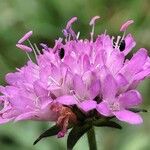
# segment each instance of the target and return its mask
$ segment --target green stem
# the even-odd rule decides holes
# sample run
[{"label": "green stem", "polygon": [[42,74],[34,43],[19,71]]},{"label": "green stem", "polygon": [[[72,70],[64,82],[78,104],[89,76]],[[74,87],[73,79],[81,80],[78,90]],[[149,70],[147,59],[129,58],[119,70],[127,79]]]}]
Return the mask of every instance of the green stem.
[{"label": "green stem", "polygon": [[87,133],[88,140],[89,146],[89,150],[97,150],[96,140],[94,128],[92,127]]}]

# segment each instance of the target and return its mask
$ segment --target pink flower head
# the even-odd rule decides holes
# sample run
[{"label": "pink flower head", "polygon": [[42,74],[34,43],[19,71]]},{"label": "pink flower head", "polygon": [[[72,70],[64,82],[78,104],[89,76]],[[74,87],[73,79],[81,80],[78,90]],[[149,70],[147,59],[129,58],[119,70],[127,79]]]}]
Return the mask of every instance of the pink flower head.
[{"label": "pink flower head", "polygon": [[[36,61],[33,62],[28,53],[29,60],[27,64],[13,73],[8,73],[6,76],[6,81],[8,85],[4,87],[0,86],[0,103],[3,107],[0,112],[0,123],[5,123],[10,121],[27,120],[55,121],[58,126],[60,126],[61,130],[58,135],[58,137],[62,137],[67,131],[68,126],[73,123],[74,124],[80,122],[80,117],[77,112],[79,111],[84,117],[82,121],[86,121],[90,117],[96,119],[115,117],[119,120],[127,122],[131,124],[137,124],[142,123],[142,119],[139,114],[132,111],[131,109],[136,106],[137,107],[142,102],[142,98],[136,88],[144,79],[150,76],[150,57],[149,57],[146,49],[142,48],[137,51],[129,60],[126,56],[136,44],[134,39],[131,34],[124,35],[122,39],[119,35],[114,42],[115,38],[105,33],[97,36],[95,40],[93,37],[94,29],[91,33],[91,39],[80,39],[79,34],[77,36],[72,28],[72,24],[77,20],[77,17],[73,17],[67,24],[64,30],[65,40],[62,37],[55,41],[54,47],[49,47],[45,44],[41,44],[43,52],[41,53],[37,46],[30,43],[31,48],[23,44],[22,43],[32,35],[31,31],[29,32],[18,42],[17,47],[27,52],[33,51],[36,57]],[[131,20],[122,25],[120,31],[125,31],[127,28],[133,21]],[[96,20],[100,18],[98,15],[91,19],[90,25],[94,25]]]}]

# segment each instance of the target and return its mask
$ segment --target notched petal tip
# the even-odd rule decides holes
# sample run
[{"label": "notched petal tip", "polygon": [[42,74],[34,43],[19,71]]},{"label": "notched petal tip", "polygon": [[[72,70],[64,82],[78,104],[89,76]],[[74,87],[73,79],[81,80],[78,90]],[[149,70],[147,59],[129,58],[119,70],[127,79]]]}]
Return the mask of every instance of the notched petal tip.
[{"label": "notched petal tip", "polygon": [[31,37],[33,33],[33,31],[30,31],[26,33],[18,42],[18,44],[21,44],[22,43]]},{"label": "notched petal tip", "polygon": [[126,31],[129,26],[135,22],[133,20],[129,20],[124,23],[122,25],[120,29],[121,33],[122,32]]},{"label": "notched petal tip", "polygon": [[32,52],[32,48],[29,47],[25,45],[21,44],[16,44],[16,47],[26,52]]},{"label": "notched petal tip", "polygon": [[90,21],[89,25],[91,26],[96,23],[94,22],[98,19],[100,19],[100,16],[94,16]]},{"label": "notched petal tip", "polygon": [[69,29],[72,25],[77,19],[77,17],[74,17],[72,18],[67,22],[66,29]]},{"label": "notched petal tip", "polygon": [[118,111],[114,112],[114,115],[121,121],[127,122],[127,123],[136,125],[141,124],[143,123],[143,119],[142,118],[139,114],[126,110],[120,110],[122,111]]}]

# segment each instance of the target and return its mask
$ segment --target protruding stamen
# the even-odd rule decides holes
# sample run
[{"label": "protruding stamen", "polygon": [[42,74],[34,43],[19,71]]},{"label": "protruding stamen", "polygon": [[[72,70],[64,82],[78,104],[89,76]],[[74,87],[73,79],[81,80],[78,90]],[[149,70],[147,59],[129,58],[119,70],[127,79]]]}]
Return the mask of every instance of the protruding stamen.
[{"label": "protruding stamen", "polygon": [[72,29],[72,25],[77,19],[77,17],[74,17],[70,19],[67,24],[65,30],[64,28],[63,33],[67,40],[67,38],[70,34],[73,38],[74,39],[76,40],[77,38],[76,34]]},{"label": "protruding stamen", "polygon": [[26,54],[29,60],[32,62],[32,60],[29,54],[29,53],[26,52]]},{"label": "protruding stamen", "polygon": [[16,44],[16,47],[26,52],[32,52],[32,49],[29,47],[25,45],[21,44]]},{"label": "protruding stamen", "polygon": [[43,48],[47,51],[49,51],[49,49],[47,45],[43,43],[40,43],[40,47],[41,45],[42,47]]},{"label": "protruding stamen", "polygon": [[89,24],[91,27],[92,25],[92,30],[90,34],[91,34],[91,41],[93,41],[94,32],[95,28],[95,23],[97,19],[100,19],[100,16],[94,16],[91,20]]},{"label": "protruding stamen", "polygon": [[41,53],[36,44],[34,42],[34,44],[35,49],[40,56]]},{"label": "protruding stamen", "polygon": [[30,37],[33,33],[33,31],[30,31],[26,33],[18,42],[18,44],[20,44],[29,39]]},{"label": "protruding stamen", "polygon": [[119,46],[119,42],[121,38],[121,36],[119,36],[118,35],[117,40],[115,44],[115,48],[116,50]]},{"label": "protruding stamen", "polygon": [[115,47],[114,41],[115,37],[113,35],[111,39],[113,48]]},{"label": "protruding stamen", "polygon": [[79,39],[80,33],[79,31],[77,34],[77,39]]},{"label": "protruding stamen", "polygon": [[77,17],[72,17],[74,18],[71,18],[68,22],[66,26],[66,30],[70,29],[71,28],[73,23],[77,20]]},{"label": "protruding stamen", "polygon": [[61,48],[62,44],[62,38],[57,39],[59,40],[55,40],[55,44],[53,50],[53,51],[55,54],[57,50]]},{"label": "protruding stamen", "polygon": [[122,41],[123,41],[126,34],[126,31],[129,26],[135,22],[133,20],[129,20],[124,23],[122,25],[120,29],[121,32],[124,32],[122,37],[121,40]]},{"label": "protruding stamen", "polygon": [[94,16],[91,20],[89,24],[91,26],[96,23],[94,22],[98,19],[100,19],[100,16]]},{"label": "protruding stamen", "polygon": [[36,60],[39,60],[37,58],[37,54],[35,49],[29,39],[28,42],[30,45],[34,53]]},{"label": "protruding stamen", "polygon": [[121,32],[125,32],[127,30],[128,26],[129,26],[135,22],[133,20],[129,20],[127,21],[123,24],[122,25],[120,29]]},{"label": "protruding stamen", "polygon": [[107,30],[105,28],[104,35],[108,34],[107,33]]}]

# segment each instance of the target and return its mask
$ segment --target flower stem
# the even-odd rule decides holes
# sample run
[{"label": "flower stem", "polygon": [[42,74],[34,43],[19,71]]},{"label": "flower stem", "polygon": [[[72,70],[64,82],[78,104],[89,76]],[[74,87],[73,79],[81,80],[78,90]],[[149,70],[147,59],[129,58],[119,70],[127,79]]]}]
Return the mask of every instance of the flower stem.
[{"label": "flower stem", "polygon": [[97,150],[96,140],[94,128],[92,127],[87,133],[88,140],[89,146],[89,150]]}]

